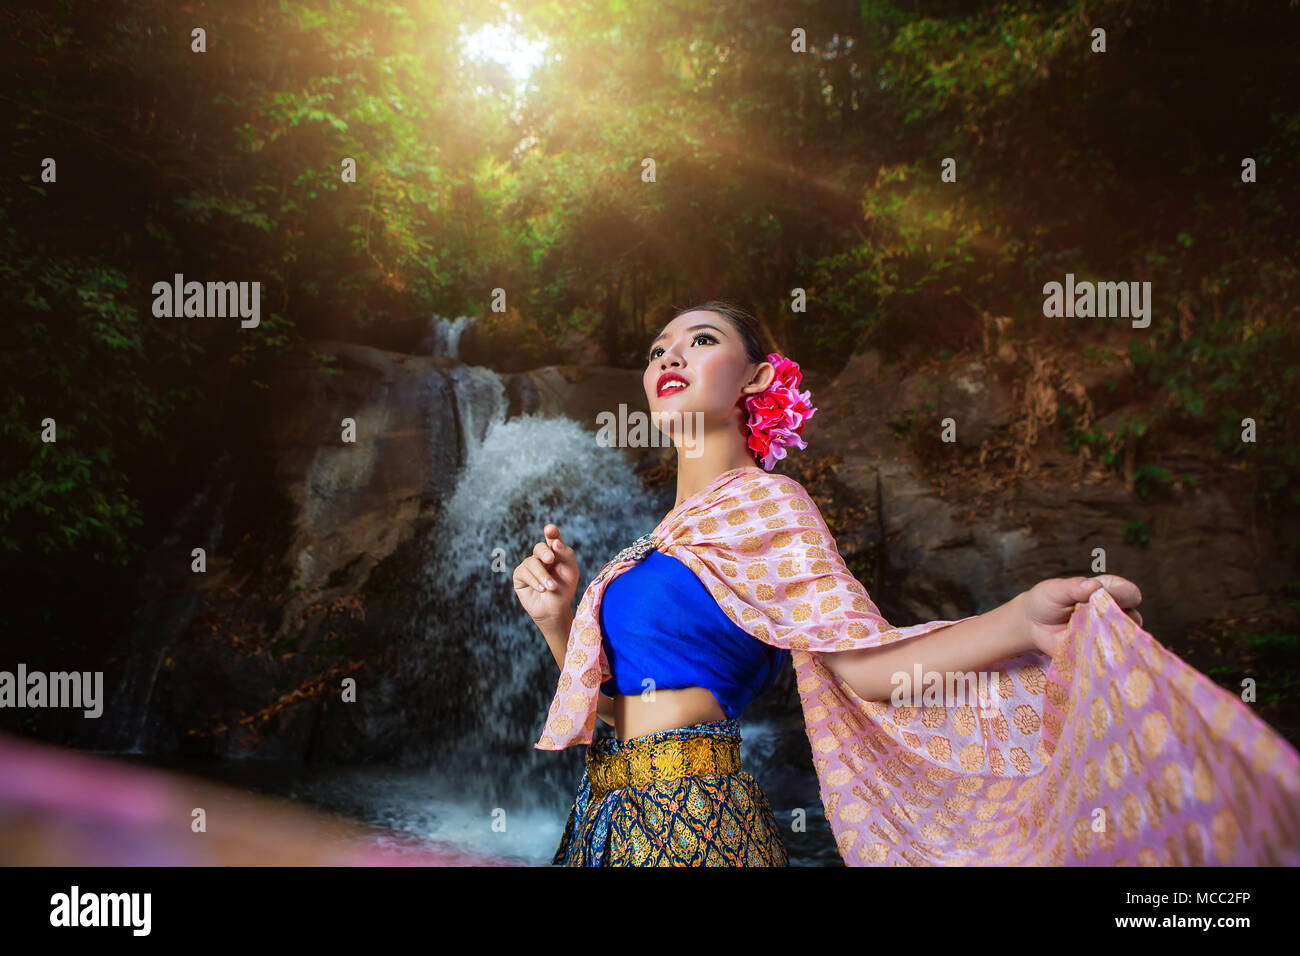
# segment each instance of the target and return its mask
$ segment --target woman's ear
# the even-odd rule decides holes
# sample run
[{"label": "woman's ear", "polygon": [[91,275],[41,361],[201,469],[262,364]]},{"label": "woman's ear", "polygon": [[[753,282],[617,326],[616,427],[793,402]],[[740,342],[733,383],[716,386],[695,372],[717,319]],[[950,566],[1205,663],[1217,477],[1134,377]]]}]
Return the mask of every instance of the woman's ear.
[{"label": "woman's ear", "polygon": [[759,364],[743,390],[749,395],[761,393],[769,387],[775,378],[775,368],[771,362],[765,361]]}]

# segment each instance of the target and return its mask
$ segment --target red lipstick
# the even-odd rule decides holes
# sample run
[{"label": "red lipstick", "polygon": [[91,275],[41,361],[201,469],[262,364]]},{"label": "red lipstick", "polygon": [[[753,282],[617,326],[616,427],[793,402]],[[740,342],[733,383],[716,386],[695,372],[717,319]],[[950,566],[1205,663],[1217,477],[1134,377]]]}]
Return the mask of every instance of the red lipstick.
[{"label": "red lipstick", "polygon": [[662,396],[665,394],[664,387],[668,382],[677,381],[683,383],[681,388],[675,388],[670,391],[675,392],[680,391],[690,384],[684,377],[674,371],[669,371],[662,374],[659,378],[657,384],[657,395]]}]

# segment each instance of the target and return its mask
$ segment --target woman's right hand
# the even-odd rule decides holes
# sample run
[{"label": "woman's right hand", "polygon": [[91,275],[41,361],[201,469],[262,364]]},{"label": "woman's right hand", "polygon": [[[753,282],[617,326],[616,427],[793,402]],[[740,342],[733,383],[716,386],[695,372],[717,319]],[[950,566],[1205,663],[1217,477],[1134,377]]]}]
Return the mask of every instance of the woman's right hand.
[{"label": "woman's right hand", "polygon": [[572,613],[572,605],[580,575],[573,549],[562,541],[558,527],[554,523],[544,526],[544,539],[534,546],[533,553],[515,568],[513,578],[516,596],[533,621],[538,624],[560,621]]}]

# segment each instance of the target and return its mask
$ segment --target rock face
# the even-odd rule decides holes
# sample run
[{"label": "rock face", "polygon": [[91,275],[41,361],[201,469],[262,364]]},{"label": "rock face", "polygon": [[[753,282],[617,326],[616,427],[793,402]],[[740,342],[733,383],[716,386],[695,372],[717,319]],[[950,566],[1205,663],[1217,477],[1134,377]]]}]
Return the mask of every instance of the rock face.
[{"label": "rock face", "polygon": [[[902,605],[915,613],[900,624],[986,612],[1046,577],[1092,576],[1095,549],[1105,549],[1105,571],[1131,579],[1141,587],[1143,620],[1158,635],[1171,634],[1232,608],[1243,614],[1267,610],[1267,591],[1280,583],[1268,556],[1278,544],[1266,530],[1251,527],[1249,489],[1191,451],[1160,456],[1178,479],[1165,491],[1146,500],[1126,490],[1118,476],[1096,467],[1082,468],[1055,431],[1041,431],[1032,450],[1033,470],[974,500],[973,483],[962,480],[966,464],[979,458],[981,443],[1016,442],[1017,399],[1010,365],[973,359],[936,372],[916,373],[885,367],[875,352],[854,356],[832,386],[814,397],[823,406],[805,434],[813,449],[832,450],[843,459],[836,474],[858,499],[879,509],[875,526],[865,530],[869,545],[882,544],[890,569],[902,575],[899,596],[872,594],[878,604]],[[1112,421],[1129,409],[1129,371],[1122,365],[1097,365],[1074,377],[1094,413]],[[922,442],[929,453],[924,463],[889,428],[932,395],[935,407],[916,413],[913,428],[938,435],[945,416],[956,420],[957,443]],[[1126,540],[1125,527],[1141,523],[1148,532],[1148,543]],[[948,478],[946,488],[936,487],[935,477]]]},{"label": "rock face", "polygon": [[[341,374],[325,378],[313,367],[302,363],[287,369],[275,392],[276,415],[268,421],[267,452],[275,464],[275,477],[296,515],[289,549],[293,571],[289,587],[316,589],[335,576],[338,586],[360,587],[375,566],[411,536],[422,513],[451,495],[470,440],[481,440],[487,424],[496,414],[564,416],[593,427],[599,410],[617,407],[619,400],[636,406],[641,384],[635,370],[552,367],[503,376],[441,356],[411,356],[343,343],[316,343],[311,350],[339,357]],[[375,437],[344,445],[340,439],[345,418],[354,419],[357,435]]]},{"label": "rock face", "polygon": [[[157,584],[123,653],[129,660],[121,698],[126,709],[101,745],[149,752],[428,765],[449,742],[481,739],[487,719],[516,721],[520,761],[530,753],[529,725],[540,730],[555,671],[528,680],[538,686],[487,717],[468,712],[463,701],[487,689],[487,677],[457,650],[421,639],[413,605],[444,617],[458,612],[424,601],[428,537],[457,481],[457,474],[491,422],[532,415],[569,418],[594,432],[599,411],[645,408],[639,370],[551,366],[503,375],[444,356],[411,356],[343,343],[316,342],[296,353],[276,380],[261,429],[233,466],[220,469],[144,574]],[[1192,477],[1145,501],[1126,490],[1118,476],[1080,466],[1054,429],[1025,430],[1025,405],[1053,416],[1051,388],[1034,392],[1015,352],[1003,347],[995,356],[955,361],[928,373],[889,368],[875,352],[855,355],[833,383],[806,382],[820,411],[805,433],[810,454],[834,454],[833,492],[867,517],[835,529],[848,562],[869,554],[878,573],[871,595],[888,619],[900,625],[986,612],[1045,577],[1089,575],[1096,548],[1105,552],[1106,569],[1139,583],[1145,627],[1163,637],[1232,607],[1243,612],[1265,608],[1274,541],[1250,524],[1246,492],[1190,450],[1174,471]],[[1116,415],[1127,406],[1130,376],[1122,364],[1078,370],[1058,391],[1092,416]],[[778,721],[789,730],[770,758],[778,768],[807,758],[791,675],[751,715]],[[1011,481],[985,488],[972,477],[981,457],[1007,448],[1033,466]],[[338,704],[339,687],[351,676],[371,695],[365,708]],[[623,451],[639,473],[672,453],[652,448]],[[208,574],[185,574],[194,542],[208,547]],[[1129,543],[1124,530],[1139,521],[1149,536],[1148,544]],[[651,492],[661,515],[672,505],[672,486]],[[954,419],[958,442],[937,441],[945,417]],[[337,374],[322,373],[312,354],[336,356]],[[806,774],[786,788],[807,801]],[[355,426],[356,443],[343,441],[348,419]],[[496,598],[505,608],[515,599],[502,590]],[[583,564],[588,578],[605,558]]]}]

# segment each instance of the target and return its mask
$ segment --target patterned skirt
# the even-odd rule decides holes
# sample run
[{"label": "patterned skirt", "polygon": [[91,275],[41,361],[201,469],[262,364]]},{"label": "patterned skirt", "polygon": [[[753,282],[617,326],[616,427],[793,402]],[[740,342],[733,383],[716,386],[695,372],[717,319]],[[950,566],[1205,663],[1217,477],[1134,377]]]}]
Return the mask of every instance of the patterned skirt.
[{"label": "patterned skirt", "polygon": [[752,775],[740,768],[739,748],[741,739],[738,720],[725,719],[644,735],[620,742],[611,732],[602,737],[598,731],[588,749],[584,773],[552,864],[568,866],[788,866],[788,855],[767,797]]}]

